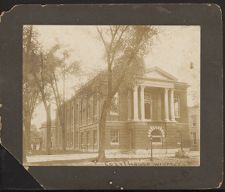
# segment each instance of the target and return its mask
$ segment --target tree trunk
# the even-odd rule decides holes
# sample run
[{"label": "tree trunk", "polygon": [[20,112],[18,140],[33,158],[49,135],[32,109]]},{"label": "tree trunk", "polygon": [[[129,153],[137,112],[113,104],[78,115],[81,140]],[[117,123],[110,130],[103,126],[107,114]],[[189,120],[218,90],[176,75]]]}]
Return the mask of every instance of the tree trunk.
[{"label": "tree trunk", "polygon": [[63,107],[60,111],[60,113],[61,113],[59,117],[60,117],[61,124],[62,130],[62,151],[65,152],[66,150],[66,134],[65,119],[65,101],[62,106]]},{"label": "tree trunk", "polygon": [[27,117],[24,121],[24,127],[23,142],[23,162],[26,162],[26,155],[27,157],[29,150],[30,152],[30,131],[31,123],[31,119],[28,115]]},{"label": "tree trunk", "polygon": [[[46,113],[46,120],[47,142],[47,154],[50,154],[51,146],[51,119],[50,104],[48,105],[47,99],[45,95],[44,88],[44,86],[40,84],[40,82],[35,72],[33,72],[33,75],[36,83],[41,94],[41,96],[44,106]],[[42,76],[42,80],[43,82],[43,78]]]},{"label": "tree trunk", "polygon": [[[55,99],[57,108],[57,114],[60,125],[62,132],[62,151],[66,151],[66,146],[65,129],[65,101],[63,104],[60,98],[60,96],[57,84],[56,78],[54,74],[53,73],[53,77],[54,77],[52,81],[51,80],[51,85]],[[55,88],[54,86],[55,83]]]},{"label": "tree trunk", "polygon": [[47,154],[49,155],[51,152],[51,115],[50,106],[51,105],[47,106],[46,113],[47,121],[46,119],[47,124],[47,128],[46,126],[47,130]]},{"label": "tree trunk", "polygon": [[108,112],[111,100],[111,97],[106,100],[105,101],[102,108],[102,111],[99,124],[99,148],[98,157],[97,161],[100,162],[104,162],[106,158],[105,153],[105,132],[106,124],[107,112]]},{"label": "tree trunk", "polygon": [[105,106],[103,109],[103,111],[100,119],[99,126],[99,149],[98,158],[98,162],[104,162],[105,160],[105,131],[106,123],[107,111]]},{"label": "tree trunk", "polygon": [[[65,131],[65,122],[63,122],[62,131],[62,149],[64,153],[66,150],[66,144]],[[64,121],[64,120],[63,119],[63,121]]]},{"label": "tree trunk", "polygon": [[[66,144],[65,131],[66,127],[65,129],[65,113],[64,106],[60,105],[57,105],[57,109],[58,113],[59,123],[61,128],[62,134],[62,146],[61,144],[62,148],[62,151],[65,152],[66,150]],[[63,106],[63,110],[62,108]]]}]

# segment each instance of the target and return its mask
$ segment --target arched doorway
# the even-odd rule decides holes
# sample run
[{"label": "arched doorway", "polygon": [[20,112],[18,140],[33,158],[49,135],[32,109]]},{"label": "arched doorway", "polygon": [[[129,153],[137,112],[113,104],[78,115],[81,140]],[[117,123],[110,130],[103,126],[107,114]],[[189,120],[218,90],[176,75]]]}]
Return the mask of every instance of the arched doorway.
[{"label": "arched doorway", "polygon": [[165,135],[164,131],[161,127],[157,126],[154,126],[150,128],[148,134],[148,138],[149,136],[152,140],[152,144],[153,148],[163,148],[164,146],[164,139]]},{"label": "arched doorway", "polygon": [[158,146],[162,146],[163,144],[163,136],[160,130],[156,129],[154,130],[153,130],[151,134],[152,136],[152,144]]}]

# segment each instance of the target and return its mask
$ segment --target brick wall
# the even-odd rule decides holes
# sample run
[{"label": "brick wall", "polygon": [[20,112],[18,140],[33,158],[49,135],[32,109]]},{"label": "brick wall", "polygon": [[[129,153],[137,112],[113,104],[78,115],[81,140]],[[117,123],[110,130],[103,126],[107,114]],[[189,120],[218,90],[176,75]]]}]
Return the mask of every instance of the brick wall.
[{"label": "brick wall", "polygon": [[[128,150],[130,147],[130,135],[128,127],[126,122],[107,122],[106,131],[106,145],[106,149],[111,149]],[[119,132],[119,144],[111,144],[111,131],[113,130],[118,130]]]},{"label": "brick wall", "polygon": [[162,140],[162,144],[153,144],[154,149],[155,148],[178,148],[180,147],[179,143],[181,140],[181,136],[179,130],[181,130],[182,138],[182,143],[183,147],[189,147],[190,145],[190,139],[189,135],[188,124],[186,123],[173,123],[169,122],[165,124],[166,123],[142,122],[130,122],[129,126],[131,130],[131,145],[133,149],[142,149],[146,150],[150,148],[150,139],[148,136],[148,132],[151,126],[160,126],[164,132],[165,136]]}]

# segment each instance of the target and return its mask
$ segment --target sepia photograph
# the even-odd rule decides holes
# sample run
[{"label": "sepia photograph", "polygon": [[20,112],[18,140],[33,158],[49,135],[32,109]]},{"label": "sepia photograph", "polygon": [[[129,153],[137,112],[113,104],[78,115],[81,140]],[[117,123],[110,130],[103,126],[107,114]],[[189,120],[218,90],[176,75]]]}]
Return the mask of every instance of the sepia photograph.
[{"label": "sepia photograph", "polygon": [[199,25],[23,25],[23,154],[23,166],[152,166],[156,167],[165,166],[179,167],[188,166],[200,166],[200,69],[201,37]]}]

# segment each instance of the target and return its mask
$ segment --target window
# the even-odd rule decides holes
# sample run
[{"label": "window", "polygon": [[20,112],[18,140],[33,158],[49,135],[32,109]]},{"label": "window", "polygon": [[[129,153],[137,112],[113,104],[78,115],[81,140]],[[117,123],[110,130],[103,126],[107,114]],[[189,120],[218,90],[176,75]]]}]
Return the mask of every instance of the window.
[{"label": "window", "polygon": [[85,145],[85,136],[83,131],[81,134],[81,143],[80,141],[81,145],[82,150],[83,149]]},{"label": "window", "polygon": [[96,145],[97,143],[97,131],[95,129],[93,132],[93,144]]},{"label": "window", "polygon": [[93,97],[91,96],[88,100],[88,109],[87,107],[88,113],[88,122],[91,123],[93,122]]},{"label": "window", "polygon": [[112,101],[111,106],[110,115],[119,115],[119,95],[120,94],[116,93],[113,98]]},{"label": "window", "polygon": [[79,120],[79,104],[77,102],[75,112],[76,119],[75,117],[75,124],[78,124]]},{"label": "window", "polygon": [[145,103],[145,119],[152,119],[152,101],[150,96],[146,96]]},{"label": "window", "polygon": [[119,130],[111,130],[110,135],[110,140],[112,145],[118,145],[119,143]]},{"label": "window", "polygon": [[85,143],[84,142],[84,136],[82,131],[81,136],[81,144]]},{"label": "window", "polygon": [[50,148],[53,148],[53,139],[51,137],[50,144]]},{"label": "window", "polygon": [[88,98],[87,101],[87,118],[88,124],[90,121],[90,107],[91,109],[90,102],[90,98]]},{"label": "window", "polygon": [[152,134],[152,142],[155,144],[162,144],[162,135],[161,131],[160,131],[156,129],[157,130],[152,131],[151,136]]},{"label": "window", "polygon": [[175,118],[180,118],[180,98],[177,94],[174,98],[174,108]]},{"label": "window", "polygon": [[83,100],[82,103],[82,124],[85,124],[86,120],[86,104],[87,104],[85,100]]},{"label": "window", "polygon": [[86,135],[86,144],[89,145],[89,132],[87,130]]},{"label": "window", "polygon": [[72,148],[73,147],[74,137],[73,138],[74,134],[74,130],[72,128],[70,135],[70,147]]},{"label": "window", "polygon": [[191,118],[192,123],[192,127],[195,127],[197,124],[197,119],[196,115],[192,115]]},{"label": "window", "polygon": [[66,134],[66,147],[68,148],[70,145],[70,133],[68,131]]},{"label": "window", "polygon": [[128,100],[128,104],[127,102],[128,108],[128,119],[132,119],[132,99],[131,90],[128,90],[128,95],[127,93]]},{"label": "window", "polygon": [[79,110],[79,123],[81,126],[82,122],[82,101],[80,101]]},{"label": "window", "polygon": [[74,105],[72,103],[72,113],[71,124],[72,130],[74,126],[75,117],[74,115],[75,115],[74,109]]},{"label": "window", "polygon": [[93,120],[95,123],[98,117],[98,110],[97,107],[98,109],[97,101],[98,97],[97,99],[97,95],[96,94],[93,98]]},{"label": "window", "polygon": [[64,110],[64,114],[63,118],[64,124],[65,129],[67,130],[67,114],[66,107],[66,103],[64,103],[63,110]]},{"label": "window", "polygon": [[193,144],[196,144],[197,143],[197,139],[196,134],[195,132],[192,132]]}]

